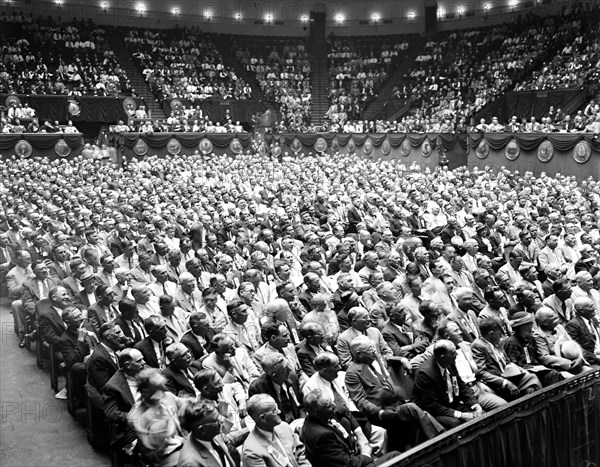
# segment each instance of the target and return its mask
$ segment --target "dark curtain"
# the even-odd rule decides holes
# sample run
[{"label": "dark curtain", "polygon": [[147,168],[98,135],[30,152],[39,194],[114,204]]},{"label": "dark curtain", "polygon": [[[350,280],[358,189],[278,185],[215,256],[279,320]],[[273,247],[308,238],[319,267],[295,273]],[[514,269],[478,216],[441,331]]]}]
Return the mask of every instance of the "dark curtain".
[{"label": "dark curtain", "polygon": [[[115,123],[119,120],[127,120],[127,116],[123,107],[124,98],[84,96],[80,97],[74,97],[50,95],[18,95],[22,105],[26,103],[35,110],[38,118],[41,122],[48,120],[65,123],[69,120],[73,120],[73,122],[92,122]],[[70,101],[75,101],[80,111],[79,115],[73,115],[69,113],[69,105]],[[0,102],[4,103],[8,95],[3,93],[0,97]],[[142,103],[142,99],[134,99],[138,106]]]},{"label": "dark curtain", "polygon": [[[229,115],[233,123],[237,121],[243,124],[252,122],[254,115],[265,112],[268,109],[264,102],[251,100],[229,101],[212,100],[193,102],[186,99],[178,99],[182,104],[188,108],[193,107],[195,108],[199,106],[202,111],[204,116],[208,116],[209,120],[216,122],[221,122],[225,117],[225,111],[229,109]],[[162,107],[166,114],[170,116],[171,110],[171,103],[173,99],[163,101]]]},{"label": "dark curtain", "polygon": [[501,123],[507,122],[512,116],[516,115],[519,119],[524,118],[530,119],[532,115],[538,117],[547,114],[552,105],[555,109],[560,108],[566,113],[570,114],[584,101],[586,93],[586,89],[570,89],[538,91],[509,92],[487,105],[476,114],[474,118],[475,124],[479,123],[480,119],[484,118],[489,122],[494,116],[498,118]]}]

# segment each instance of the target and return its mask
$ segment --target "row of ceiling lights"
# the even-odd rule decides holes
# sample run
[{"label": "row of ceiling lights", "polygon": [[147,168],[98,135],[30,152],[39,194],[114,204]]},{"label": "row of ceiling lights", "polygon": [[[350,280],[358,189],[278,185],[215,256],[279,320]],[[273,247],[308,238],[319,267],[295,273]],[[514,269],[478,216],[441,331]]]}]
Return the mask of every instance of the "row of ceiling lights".
[{"label": "row of ceiling lights", "polygon": [[[147,9],[145,4],[141,2],[135,3],[134,9],[139,13],[145,13]],[[381,21],[381,16],[377,13],[372,13],[371,19],[374,23]],[[339,14],[335,16],[335,21],[338,23],[343,23],[345,19],[344,15]],[[416,18],[416,12],[411,10],[407,12],[407,18],[411,20]],[[206,11],[203,15],[205,19],[210,20],[214,16],[212,11]],[[173,7],[170,12],[174,15],[178,15],[181,14],[181,10],[177,7]],[[100,6],[106,11],[110,8],[110,4],[107,2],[102,2]],[[243,15],[239,12],[234,15],[235,20],[240,21],[243,19]],[[274,19],[272,14],[267,14],[264,19],[268,22],[272,22]],[[309,21],[308,15],[302,15],[299,21],[306,23]],[[55,0],[55,3],[60,6],[64,5],[64,0]]]}]

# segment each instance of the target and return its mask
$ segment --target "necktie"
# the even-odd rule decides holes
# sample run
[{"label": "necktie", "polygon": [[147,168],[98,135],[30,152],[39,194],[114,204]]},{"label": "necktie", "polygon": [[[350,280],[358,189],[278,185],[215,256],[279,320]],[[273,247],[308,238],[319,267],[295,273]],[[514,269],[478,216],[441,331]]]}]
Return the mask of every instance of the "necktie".
[{"label": "necktie", "polygon": [[219,457],[222,466],[224,467],[228,467],[229,465],[225,454],[223,450],[220,445],[213,441],[212,445]]},{"label": "necktie", "polygon": [[164,295],[168,295],[166,288],[166,283],[162,283],[163,296]]},{"label": "necktie", "polygon": [[128,261],[129,269],[132,269],[133,267],[133,262],[131,257],[128,257]]},{"label": "necktie", "polygon": [[136,343],[140,341],[142,338],[139,331],[137,326],[135,322],[133,320],[131,323],[131,327],[133,331],[134,339]]},{"label": "necktie", "polygon": [[450,373],[446,368],[445,373],[445,377],[447,388],[447,393],[449,401],[449,403],[452,403],[454,399],[453,386],[451,377]]},{"label": "necktie", "polygon": [[331,381],[330,384],[333,394],[335,404],[339,409],[343,409],[346,408],[346,404],[340,393],[337,391],[335,386]]}]

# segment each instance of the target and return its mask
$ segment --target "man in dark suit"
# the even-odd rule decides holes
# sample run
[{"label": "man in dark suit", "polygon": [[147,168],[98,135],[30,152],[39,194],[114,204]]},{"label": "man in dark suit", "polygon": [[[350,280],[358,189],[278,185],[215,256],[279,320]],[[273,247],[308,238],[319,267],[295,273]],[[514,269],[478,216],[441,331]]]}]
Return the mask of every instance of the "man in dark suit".
[{"label": "man in dark suit", "polygon": [[66,246],[58,244],[54,246],[52,253],[53,261],[48,264],[49,273],[50,277],[61,281],[65,279],[71,275],[71,269],[69,263],[67,262],[68,254],[68,250]]},{"label": "man in dark suit", "polygon": [[382,369],[376,360],[376,351],[372,341],[366,336],[358,336],[351,341],[351,351],[353,359],[347,370],[345,380],[350,396],[358,408],[368,419],[371,423],[387,428],[389,439],[402,440],[405,447],[413,446],[425,440],[432,438],[445,430],[439,423],[415,404],[401,400],[396,385],[388,374],[386,369]]},{"label": "man in dark suit", "polygon": [[193,383],[193,375],[190,366],[192,362],[192,358],[191,353],[187,347],[181,343],[175,343],[168,346],[165,352],[170,363],[162,373],[167,379],[166,386],[167,390],[179,397],[196,398],[197,392]]},{"label": "man in dark suit", "polygon": [[404,357],[409,359],[414,357],[418,354],[424,352],[428,345],[428,341],[416,336],[416,333],[412,327],[407,321],[409,315],[407,310],[403,305],[397,304],[389,311],[389,322],[383,327],[382,332],[383,338],[389,346],[395,356]]},{"label": "man in dark suit", "polygon": [[363,221],[364,216],[364,212],[362,209],[360,198],[356,197],[353,201],[352,206],[348,209],[347,214],[348,224],[347,233],[352,234],[357,234],[357,225]]},{"label": "man in dark suit", "polygon": [[189,323],[191,330],[185,333],[182,337],[180,342],[186,346],[191,352],[193,360],[192,365],[197,368],[201,368],[200,359],[208,354],[208,348],[212,339],[215,335],[214,330],[211,329],[211,324],[206,314],[198,312],[196,313],[192,313],[189,318]]},{"label": "man in dark suit", "polygon": [[99,393],[107,382],[118,369],[118,358],[116,352],[123,349],[126,339],[119,327],[111,323],[104,323],[100,329],[100,344],[96,346],[92,354],[87,361],[87,385],[97,391],[96,395],[99,397]]},{"label": "man in dark suit", "polygon": [[164,356],[165,358],[164,348],[167,332],[166,323],[162,317],[154,315],[147,318],[144,322],[144,327],[147,334],[147,337],[137,343],[134,347],[141,352],[147,365],[153,368],[164,369],[165,365]]},{"label": "man in dark suit", "polygon": [[582,271],[586,271],[590,273],[593,277],[597,275],[600,270],[600,268],[594,257],[595,253],[593,245],[584,244],[580,250],[581,257],[575,264],[575,273]]},{"label": "man in dark suit", "polygon": [[289,423],[300,417],[303,411],[302,406],[302,395],[296,374],[292,373],[285,357],[279,353],[267,354],[262,360],[260,365],[265,373],[252,382],[249,387],[248,394],[250,397],[256,394],[263,393],[269,394],[276,401],[281,412],[281,419]]},{"label": "man in dark suit", "polygon": [[98,300],[95,304],[91,305],[88,309],[88,320],[92,327],[93,330],[97,335],[102,324],[112,321],[119,315],[114,300],[116,295],[112,288],[103,284],[99,284],[95,290],[95,294]]},{"label": "man in dark suit", "polygon": [[77,307],[69,307],[64,312],[62,316],[63,321],[66,325],[66,329],[56,344],[54,350],[60,354],[62,358],[71,380],[70,386],[73,390],[73,397],[76,402],[83,403],[84,386],[86,381],[86,363],[91,352],[92,347],[96,345],[98,341],[94,334],[85,328],[82,313]]},{"label": "man in dark suit", "polygon": [[[104,413],[107,419],[111,422],[116,424],[116,431],[111,443],[111,449],[120,449],[136,439],[135,433],[127,426],[127,415],[133,405],[140,396],[137,390],[137,384],[135,377],[143,368],[145,364],[142,354],[138,350],[131,348],[127,348],[120,352],[118,361],[120,369],[116,372],[112,376],[105,385],[102,390]],[[132,393],[132,388],[136,389],[135,394]]]},{"label": "man in dark suit", "polygon": [[[46,263],[42,262],[37,262],[32,267],[35,277],[28,279],[23,283],[21,291],[21,306],[12,307],[15,323],[18,330],[31,330],[33,324],[36,305],[40,300],[49,297],[49,291],[59,284],[58,280],[47,277],[49,273]],[[20,347],[27,346],[27,339],[23,336]]]},{"label": "man in dark suit", "polygon": [[137,315],[137,306],[135,300],[125,299],[120,300],[118,306],[119,310],[119,314],[113,321],[116,325],[120,327],[124,335],[132,340],[134,345],[136,344],[146,337],[146,333],[143,324]]},{"label": "man in dark suit", "polygon": [[593,300],[587,297],[577,297],[574,302],[574,308],[576,316],[565,325],[565,329],[571,338],[579,344],[582,350],[584,359],[591,365],[600,365],[600,334],[600,326],[597,315],[598,311],[595,309],[595,305]]},{"label": "man in dark suit", "polygon": [[72,299],[67,289],[61,286],[58,286],[51,289],[48,294],[48,299],[42,299],[36,305],[36,313],[38,316],[38,323],[39,331],[43,340],[49,344],[56,344],[64,332],[66,328],[61,316],[63,310],[72,304]]},{"label": "man in dark suit", "polygon": [[305,444],[307,458],[313,466],[344,467],[364,467],[378,465],[399,454],[395,451],[390,452],[375,462],[371,456],[372,451],[365,436],[360,437],[355,435],[355,431],[358,425],[342,424],[336,419],[335,414],[336,405],[332,398],[318,389],[315,389],[306,396],[307,409],[308,415],[305,420],[302,429],[302,438]]},{"label": "man in dark suit", "polygon": [[471,387],[465,384],[458,374],[455,364],[456,356],[456,347],[450,340],[439,340],[434,344],[433,355],[421,365],[416,375],[413,391],[413,399],[417,405],[434,416],[439,423],[446,428],[451,429],[466,421],[477,417],[484,413],[479,404]]},{"label": "man in dark suit", "polygon": [[302,325],[300,329],[300,336],[304,338],[296,347],[296,353],[301,366],[305,374],[309,377],[313,375],[317,371],[314,365],[314,360],[316,356],[326,351],[333,351],[327,344],[324,343],[324,331],[321,325],[315,322],[307,322]]},{"label": "man in dark suit", "polygon": [[71,275],[66,277],[62,281],[62,285],[67,288],[73,297],[74,297],[81,291],[82,287],[80,283],[80,279],[86,270],[86,265],[78,256],[77,258],[72,259],[69,265],[71,271]]}]

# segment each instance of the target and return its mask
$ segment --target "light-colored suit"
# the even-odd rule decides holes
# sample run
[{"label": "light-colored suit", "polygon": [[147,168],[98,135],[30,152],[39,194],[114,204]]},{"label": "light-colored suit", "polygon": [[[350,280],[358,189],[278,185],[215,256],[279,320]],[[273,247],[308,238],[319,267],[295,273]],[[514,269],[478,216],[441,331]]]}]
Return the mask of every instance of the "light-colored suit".
[{"label": "light-colored suit", "polygon": [[[352,360],[350,349],[350,345],[353,339],[363,334],[351,327],[339,335],[337,345],[338,355],[340,359],[340,363],[343,368],[347,368]],[[376,327],[371,327],[366,330],[366,334],[376,346],[376,351],[379,357],[386,358],[394,355],[388,344],[385,341],[380,331]]]},{"label": "light-colored suit", "polygon": [[[256,428],[252,430],[243,445],[242,454],[242,464],[246,467],[286,467],[290,466],[297,467],[305,466],[306,467],[311,465],[306,459],[304,455],[304,448],[290,426],[285,421],[274,428],[273,435],[273,439],[268,439],[265,433]],[[289,462],[285,464],[285,458],[279,451],[281,445]],[[279,443],[274,442],[276,437]]]}]

